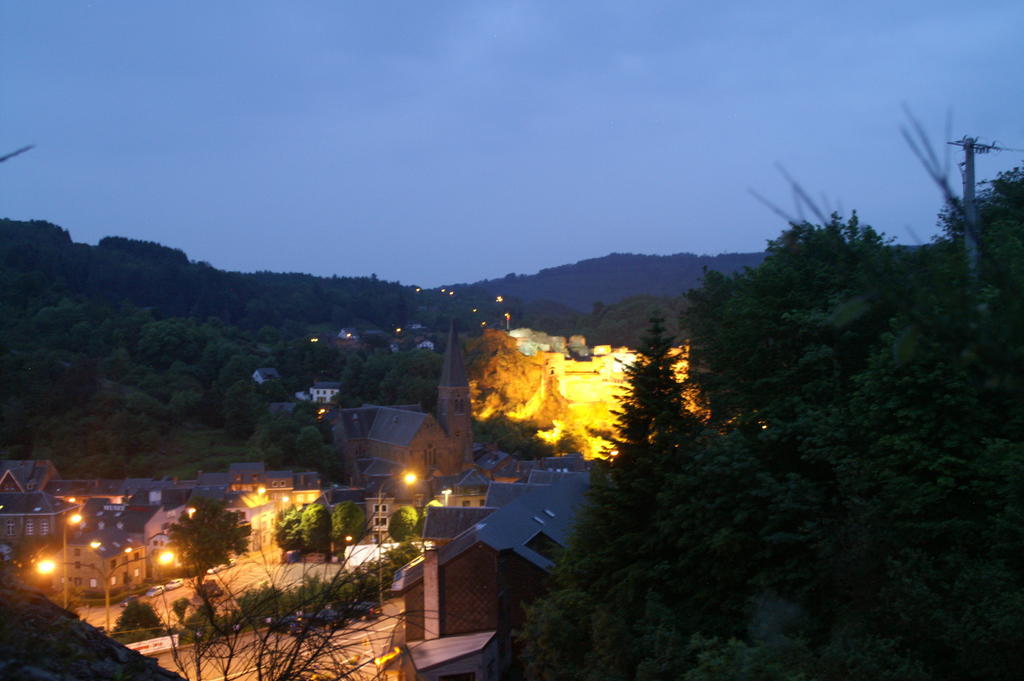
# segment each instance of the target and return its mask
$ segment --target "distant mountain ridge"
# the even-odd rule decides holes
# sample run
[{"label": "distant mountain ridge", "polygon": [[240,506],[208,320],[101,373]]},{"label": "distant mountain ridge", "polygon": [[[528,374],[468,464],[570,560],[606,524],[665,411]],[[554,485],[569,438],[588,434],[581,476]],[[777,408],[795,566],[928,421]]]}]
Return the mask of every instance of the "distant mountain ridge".
[{"label": "distant mountain ridge", "polygon": [[637,295],[677,296],[701,285],[705,269],[728,274],[759,265],[767,254],[761,253],[728,253],[711,256],[682,253],[670,255],[649,255],[625,253],[613,253],[603,257],[583,260],[576,263],[544,269],[533,275],[508,275],[504,278],[484,280],[469,285],[481,288],[495,295],[520,298],[525,301],[550,300],[582,312],[589,311],[595,302],[610,304]]}]

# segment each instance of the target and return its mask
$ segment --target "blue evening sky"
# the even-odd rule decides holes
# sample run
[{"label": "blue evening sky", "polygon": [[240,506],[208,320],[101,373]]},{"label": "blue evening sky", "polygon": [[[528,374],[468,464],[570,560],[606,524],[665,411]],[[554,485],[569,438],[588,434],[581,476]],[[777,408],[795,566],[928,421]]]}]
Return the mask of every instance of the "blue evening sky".
[{"label": "blue evening sky", "polygon": [[[900,137],[904,103],[916,114],[942,154],[949,139],[966,134],[1024,149],[1024,1],[876,1],[846,2],[540,1],[103,1],[0,0],[0,155],[30,143],[36,149],[0,165],[0,217],[49,220],[69,229],[74,240],[92,243],[109,234],[158,241],[225,269],[368,275],[428,286],[526,272],[617,251],[645,253],[756,251],[782,231],[785,222],[749,194],[751,188],[792,212],[791,190],[774,166],[780,164],[831,209],[857,209],[862,219],[905,243],[932,237],[941,197]],[[1006,152],[978,158],[979,180],[1022,163],[1024,152]],[[960,188],[954,156],[949,179]]]}]

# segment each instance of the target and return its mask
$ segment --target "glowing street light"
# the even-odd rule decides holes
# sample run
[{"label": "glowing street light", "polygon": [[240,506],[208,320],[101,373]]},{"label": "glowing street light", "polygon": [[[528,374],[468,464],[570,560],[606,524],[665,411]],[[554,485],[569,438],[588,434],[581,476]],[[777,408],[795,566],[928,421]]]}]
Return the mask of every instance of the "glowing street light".
[{"label": "glowing street light", "polygon": [[158,557],[158,562],[163,565],[167,565],[174,561],[175,555],[172,551],[163,551]]},{"label": "glowing street light", "polygon": [[504,302],[504,300],[503,296],[499,295],[495,298],[496,302],[500,303]]},{"label": "glowing street light", "polygon": [[41,574],[50,574],[54,572],[56,568],[56,563],[52,560],[47,559],[40,561],[37,565],[37,571]]},{"label": "glowing street light", "polygon": [[[377,503],[374,515],[374,529],[377,534],[378,597],[380,606],[383,611],[383,592],[382,569],[382,553],[383,535],[380,523],[384,487],[390,479],[383,480],[378,488],[377,497]],[[411,471],[403,474],[402,479],[406,485],[411,485],[417,481],[417,477],[416,473]]]}]

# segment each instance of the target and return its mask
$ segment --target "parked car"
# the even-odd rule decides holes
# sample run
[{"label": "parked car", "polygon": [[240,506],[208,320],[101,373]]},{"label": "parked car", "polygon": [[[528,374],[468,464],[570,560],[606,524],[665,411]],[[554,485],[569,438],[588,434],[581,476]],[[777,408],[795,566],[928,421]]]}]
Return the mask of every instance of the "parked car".
[{"label": "parked car", "polygon": [[381,613],[381,610],[378,603],[374,602],[358,602],[351,605],[352,614],[354,618],[361,618],[370,619],[378,617]]},{"label": "parked car", "polygon": [[215,574],[227,569],[231,566],[227,564],[221,564],[207,569],[207,574]]},{"label": "parked car", "polygon": [[140,597],[137,595],[129,595],[119,602],[119,607],[124,608],[131,602],[139,600]]},{"label": "parked car", "polygon": [[148,597],[153,597],[162,594],[166,591],[166,585],[158,585],[153,587],[146,591],[145,595]]},{"label": "parked car", "polygon": [[184,585],[184,578],[177,578],[167,583],[164,587],[164,591],[171,591],[179,588]]}]

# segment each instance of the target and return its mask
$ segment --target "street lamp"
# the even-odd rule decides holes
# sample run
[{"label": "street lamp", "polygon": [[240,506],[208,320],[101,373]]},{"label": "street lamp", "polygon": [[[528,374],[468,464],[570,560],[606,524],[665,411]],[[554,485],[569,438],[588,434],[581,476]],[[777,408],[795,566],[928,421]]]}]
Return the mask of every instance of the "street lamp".
[{"label": "street lamp", "polygon": [[[391,479],[385,479],[378,488],[377,504],[374,516],[374,523],[377,536],[377,543],[378,585],[379,606],[383,612],[383,592],[382,569],[382,527],[380,523],[383,494],[384,487]],[[412,472],[407,472],[402,478],[406,485],[410,485],[416,482],[417,478],[416,474]]]},{"label": "street lamp", "polygon": [[[110,633],[110,574],[116,567],[109,569],[103,569],[91,563],[79,563],[96,571],[103,581],[105,601],[105,631]],[[39,562],[37,566],[37,571],[42,574],[52,574],[56,568],[56,563],[52,560],[47,559]],[[102,543],[95,540],[88,545],[95,550],[102,547]],[[137,558],[125,561],[124,565],[144,559],[144,555]],[[129,546],[124,549],[125,554],[131,553],[135,548]],[[66,568],[68,561],[64,560],[63,570],[66,578]],[[101,559],[101,565],[105,565],[105,559]]]},{"label": "street lamp", "polygon": [[68,562],[67,549],[67,529],[68,525],[78,525],[82,520],[82,516],[78,513],[73,513],[62,525],[62,561],[63,605],[64,609],[68,609],[68,594],[69,588],[67,574],[67,566]]}]

